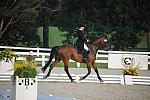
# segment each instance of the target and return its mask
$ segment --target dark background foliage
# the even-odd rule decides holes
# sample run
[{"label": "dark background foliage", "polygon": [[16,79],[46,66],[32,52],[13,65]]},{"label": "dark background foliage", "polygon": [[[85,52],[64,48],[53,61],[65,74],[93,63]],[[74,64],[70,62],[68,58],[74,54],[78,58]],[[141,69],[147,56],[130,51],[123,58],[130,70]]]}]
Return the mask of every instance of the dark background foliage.
[{"label": "dark background foliage", "polygon": [[[54,26],[58,27],[61,31],[65,31],[67,33],[63,36],[67,38],[62,42],[65,43],[74,44],[73,40],[79,24],[85,24],[87,37],[91,42],[98,36],[103,35],[107,35],[109,38],[111,44],[115,50],[128,50],[128,48],[135,48],[137,44],[142,40],[142,36],[146,36],[148,48],[147,50],[150,51],[150,11],[150,1],[148,0],[90,0],[10,0],[0,0],[0,45],[23,46],[38,46],[49,47],[49,26]],[[39,36],[37,35],[37,31],[39,27],[43,27],[43,44],[41,44]]]}]

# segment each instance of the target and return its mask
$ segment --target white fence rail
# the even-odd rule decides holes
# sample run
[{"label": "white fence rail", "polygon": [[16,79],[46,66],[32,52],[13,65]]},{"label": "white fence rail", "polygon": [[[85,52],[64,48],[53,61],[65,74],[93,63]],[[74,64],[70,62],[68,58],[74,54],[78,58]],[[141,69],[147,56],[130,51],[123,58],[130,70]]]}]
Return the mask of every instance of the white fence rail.
[{"label": "white fence rail", "polygon": [[[101,83],[114,84],[130,85],[135,85],[133,84],[140,85],[150,85],[150,77],[142,76],[126,76],[128,77],[121,75],[101,75],[101,79],[102,78],[104,82]],[[38,74],[37,77],[38,81],[41,82],[70,82],[70,80],[66,74],[51,74],[50,77],[46,78],[48,79],[43,79],[43,75],[45,74]],[[96,75],[90,75],[85,79],[81,81],[79,81],[79,78],[84,75],[80,74],[80,75],[75,74],[71,74],[73,78],[74,80],[75,78],[75,82],[80,83],[78,82],[83,83],[100,83],[100,81],[98,80]],[[9,74],[4,74],[0,75],[0,81],[10,81],[11,79],[12,74],[11,74],[7,73]]]},{"label": "white fence rail", "polygon": [[[28,56],[30,51],[33,51],[33,54],[31,55],[34,55],[36,61],[41,63],[42,66],[44,66],[47,61],[48,61],[50,53],[45,53],[51,51],[51,49],[43,48],[32,48],[16,47],[0,46],[0,50],[1,49],[9,48],[15,50],[13,51],[20,50],[28,50],[27,52],[23,52],[19,51],[20,52],[15,52],[15,53],[20,56],[16,58],[18,59],[16,60],[23,60],[27,58],[24,56]],[[129,76],[125,77],[122,75],[101,75],[101,76],[104,81],[103,83],[110,83],[123,84],[130,85],[137,84],[150,85],[150,77],[142,76]],[[99,50],[96,56],[97,56],[96,64],[97,63],[108,63],[108,55],[109,53],[122,54],[137,54],[146,55],[150,55],[150,52],[132,52],[114,51],[107,51]],[[51,76],[46,79],[43,79],[43,74],[38,74],[38,81],[42,82],[44,81],[48,81],[65,82],[71,82],[66,74],[51,74]],[[90,75],[84,80],[80,81],[81,83],[84,82],[96,83],[100,83],[96,75]],[[10,79],[12,75],[13,74],[10,73],[6,74],[1,74],[0,77],[0,81],[10,81]],[[71,74],[77,83],[78,81],[79,83],[79,78],[84,75]],[[80,63],[77,63],[77,67],[80,67]],[[148,57],[149,61],[148,64],[150,64],[150,56]],[[103,60],[99,60],[100,57]],[[75,62],[71,60],[70,60],[70,62]]]},{"label": "white fence rail", "polygon": [[[28,50],[28,52],[20,52],[22,51],[18,52],[14,52],[18,55],[20,56],[16,59],[19,60],[23,60],[26,58],[24,57],[29,55],[29,51],[33,51],[33,54],[31,54],[35,56],[35,60],[38,62],[40,62],[43,67],[47,61],[48,61],[50,53],[44,53],[46,52],[50,52],[51,50],[52,49],[42,48],[38,48],[40,47],[35,48],[31,48],[19,47],[14,47],[4,46],[0,46],[0,49],[11,48],[9,49],[16,50]],[[145,55],[149,55],[148,57],[149,61],[148,59],[148,64],[150,64],[150,52],[132,52],[116,51],[110,51],[98,50],[97,55],[96,54],[97,58],[96,63],[108,63],[108,55],[109,53],[118,54],[138,54]],[[77,63],[77,67],[80,67],[80,63]],[[75,62],[71,60],[70,60],[70,62]]]}]

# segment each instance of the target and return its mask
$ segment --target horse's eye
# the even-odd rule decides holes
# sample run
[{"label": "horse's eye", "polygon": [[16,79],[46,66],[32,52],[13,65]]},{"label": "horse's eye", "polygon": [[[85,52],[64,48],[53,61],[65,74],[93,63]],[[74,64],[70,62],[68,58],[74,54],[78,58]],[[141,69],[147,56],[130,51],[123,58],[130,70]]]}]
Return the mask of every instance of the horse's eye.
[{"label": "horse's eye", "polygon": [[107,39],[104,39],[104,42],[107,42]]}]

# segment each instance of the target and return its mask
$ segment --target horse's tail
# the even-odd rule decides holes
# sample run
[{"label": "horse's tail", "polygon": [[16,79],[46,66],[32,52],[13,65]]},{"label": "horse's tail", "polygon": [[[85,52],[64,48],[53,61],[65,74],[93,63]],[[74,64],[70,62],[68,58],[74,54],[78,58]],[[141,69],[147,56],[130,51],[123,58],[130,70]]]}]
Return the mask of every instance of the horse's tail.
[{"label": "horse's tail", "polygon": [[56,60],[58,57],[58,46],[56,46],[51,49],[50,57],[47,63],[46,64],[42,69],[43,73],[46,69],[50,64],[53,58],[55,57]]},{"label": "horse's tail", "polygon": [[51,51],[49,60],[46,65],[49,65],[54,57],[56,58],[54,59],[57,59],[58,53],[58,46],[56,46],[52,48]]}]

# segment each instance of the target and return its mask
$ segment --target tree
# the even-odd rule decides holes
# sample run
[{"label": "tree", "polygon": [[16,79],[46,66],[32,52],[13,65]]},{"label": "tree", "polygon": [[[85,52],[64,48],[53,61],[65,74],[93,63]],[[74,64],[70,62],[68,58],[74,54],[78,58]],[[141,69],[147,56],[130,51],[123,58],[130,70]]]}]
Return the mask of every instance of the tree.
[{"label": "tree", "polygon": [[122,50],[126,50],[126,51],[130,48],[135,48],[137,44],[138,43],[139,43],[141,39],[142,33],[141,34],[137,34],[137,31],[131,27],[127,27],[121,28],[123,27],[119,27],[115,30],[117,31],[112,32],[111,35],[112,36],[111,39],[112,45],[114,45],[114,49],[117,50],[121,49]]},{"label": "tree", "polygon": [[38,17],[36,21],[38,21],[40,27],[41,25],[43,28],[43,47],[49,47],[49,27],[51,24],[51,19],[50,21],[51,17],[56,13],[54,12],[57,12],[61,10],[61,0],[45,0],[45,1],[40,8],[39,16]]},{"label": "tree", "polygon": [[33,47],[41,45],[40,39],[38,35],[36,34],[37,32],[37,28],[36,23],[24,23],[20,21],[16,23],[15,23],[9,27],[8,28],[5,33],[6,34],[3,34],[0,40],[0,45],[15,46],[24,46]]},{"label": "tree", "polygon": [[150,51],[150,22],[149,24],[150,20],[150,16],[149,18],[150,14],[149,8],[150,10],[150,4],[149,0],[138,0],[136,1],[137,3],[137,15],[135,16],[137,16],[135,21],[137,22],[137,25],[136,25],[138,29],[144,31],[146,34],[147,39],[148,51]]},{"label": "tree", "polygon": [[0,37],[2,36],[10,25],[15,23],[19,21],[20,20],[26,22],[32,21],[38,13],[38,10],[37,10],[39,6],[43,3],[44,0],[2,0],[0,3]]},{"label": "tree", "polygon": [[[35,19],[38,15],[39,11],[39,9],[44,1],[45,0],[2,0],[0,3],[0,31],[1,45],[9,45],[13,46],[20,45],[32,46],[40,43],[36,34],[37,27],[35,23]],[[33,38],[34,36],[34,40]]]},{"label": "tree", "polygon": [[[67,37],[74,35],[75,33],[76,28],[79,24],[80,23],[84,23],[87,27],[86,33],[91,40],[95,37],[99,35],[104,35],[102,34],[108,35],[113,38],[117,36],[117,39],[111,39],[116,48],[121,48],[122,50],[126,50],[130,47],[135,47],[136,44],[140,42],[141,36],[143,29],[138,27],[142,27],[139,23],[139,18],[142,18],[141,22],[148,22],[149,18],[148,16],[146,21],[144,18],[144,16],[140,17],[142,11],[142,15],[145,15],[145,10],[147,14],[147,10],[141,9],[142,7],[147,8],[149,8],[148,4],[149,6],[148,0],[142,0],[144,1],[136,0],[102,0],[104,1],[99,0],[95,0],[94,2],[91,0],[76,0],[72,1],[68,0],[65,0],[64,5],[65,9],[62,10],[61,14],[56,17],[57,22],[56,20],[55,24],[58,23],[58,24],[63,30],[68,32]],[[119,39],[122,39],[121,42],[118,42],[118,38]],[[115,34],[111,33],[115,32]],[[127,44],[131,43],[130,44],[130,45]],[[70,40],[65,40],[68,41]]]},{"label": "tree", "polygon": [[148,46],[150,49],[150,23],[149,25],[150,19],[150,11],[149,0],[93,0],[41,0],[43,1],[37,0],[3,0],[3,2],[0,2],[0,32],[1,32],[0,36],[7,31],[9,34],[9,27],[19,22],[35,23],[35,18],[37,18],[36,23],[39,27],[43,26],[43,35],[44,41],[43,45],[44,47],[48,47],[48,30],[49,25],[58,26],[62,31],[66,31],[68,33],[64,36],[68,38],[63,42],[66,43],[66,42],[71,43],[75,41],[71,38],[76,35],[75,34],[78,26],[80,25],[78,24],[83,24],[87,27],[86,28],[87,37],[93,42],[94,38],[100,35],[108,35],[111,39],[111,44],[114,45],[117,50],[122,49],[122,50],[126,50],[130,47],[136,47],[136,44],[140,42],[142,34],[146,32]]}]

